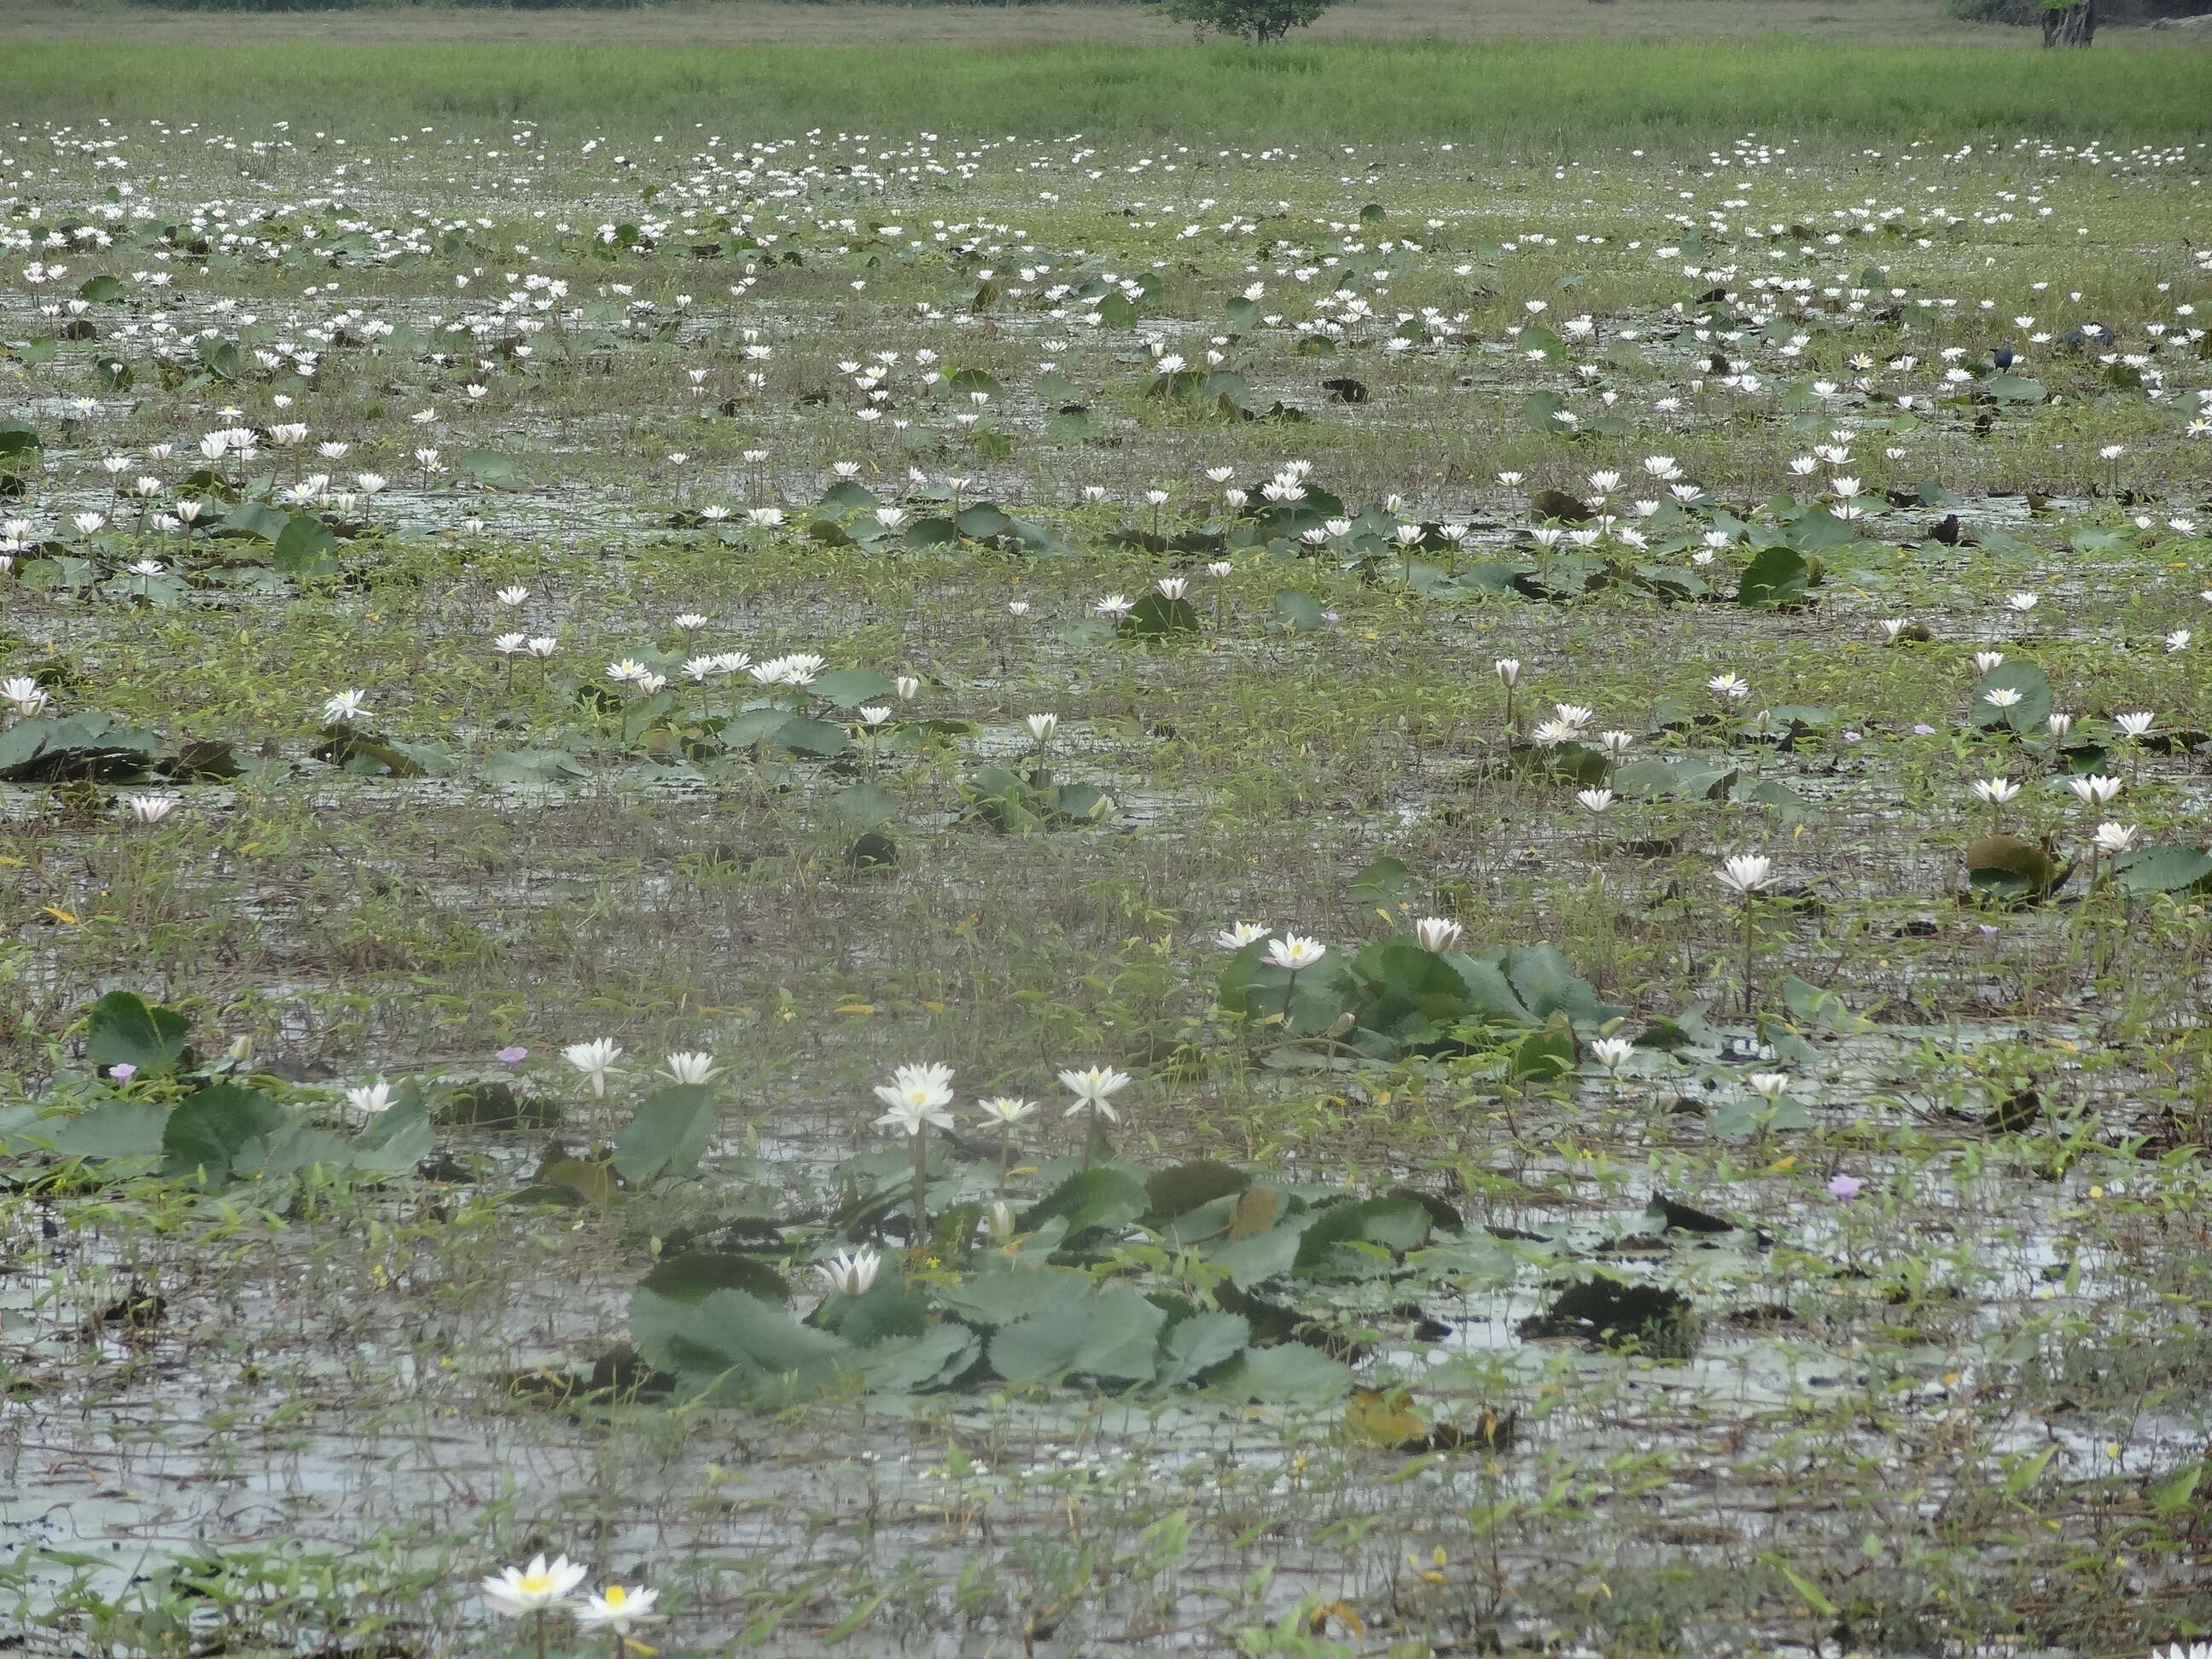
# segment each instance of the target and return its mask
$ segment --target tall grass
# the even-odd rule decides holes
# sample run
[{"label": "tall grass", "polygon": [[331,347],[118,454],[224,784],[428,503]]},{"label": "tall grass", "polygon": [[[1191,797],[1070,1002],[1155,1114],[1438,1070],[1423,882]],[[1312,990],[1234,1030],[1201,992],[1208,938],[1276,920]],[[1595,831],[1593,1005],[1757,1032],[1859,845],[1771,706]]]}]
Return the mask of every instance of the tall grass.
[{"label": "tall grass", "polygon": [[240,133],[279,120],[350,131],[529,118],[558,136],[590,131],[624,137],[708,130],[736,138],[791,135],[812,128],[892,134],[1148,137],[1304,143],[1448,140],[1493,154],[1560,155],[1623,143],[1674,149],[1715,144],[1751,130],[1774,142],[1893,145],[1917,136],[1946,141],[2026,135],[2121,144],[2212,138],[2212,55],[2191,51],[2116,53],[1866,46],[1774,41],[1738,45],[1518,41],[1469,46],[1367,42],[1241,46],[1103,43],[990,48],[963,46],[681,48],[529,44],[342,45],[289,41],[232,46],[21,41],[0,76],[7,116],[19,121],[197,120]]}]

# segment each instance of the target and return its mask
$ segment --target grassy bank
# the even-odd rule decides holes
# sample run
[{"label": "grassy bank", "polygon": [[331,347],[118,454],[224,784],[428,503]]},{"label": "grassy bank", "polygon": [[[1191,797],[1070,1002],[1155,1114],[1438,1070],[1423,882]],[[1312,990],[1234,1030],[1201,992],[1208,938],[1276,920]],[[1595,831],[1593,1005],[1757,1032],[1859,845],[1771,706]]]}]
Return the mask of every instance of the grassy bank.
[{"label": "grassy bank", "polygon": [[2198,52],[2044,54],[1797,43],[1507,42],[1476,46],[1365,42],[1247,48],[1092,43],[987,50],[928,45],[884,52],[803,46],[702,51],[527,44],[349,45],[283,41],[239,46],[22,40],[12,49],[7,106],[17,121],[200,120],[240,131],[281,119],[320,125],[342,110],[392,128],[528,118],[554,131],[645,136],[703,125],[736,137],[783,135],[817,127],[890,133],[1165,136],[1229,140],[1370,143],[1446,140],[1514,153],[1570,154],[1601,145],[1698,146],[1753,131],[1837,145],[2028,136],[2118,144],[2201,141],[2212,136],[2212,58]]}]

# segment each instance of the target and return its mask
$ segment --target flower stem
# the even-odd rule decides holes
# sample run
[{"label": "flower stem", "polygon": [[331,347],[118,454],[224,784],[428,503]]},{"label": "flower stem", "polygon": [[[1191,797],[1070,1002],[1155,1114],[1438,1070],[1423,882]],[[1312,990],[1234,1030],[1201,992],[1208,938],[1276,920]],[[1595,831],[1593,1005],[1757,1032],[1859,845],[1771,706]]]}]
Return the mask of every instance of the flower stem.
[{"label": "flower stem", "polygon": [[1744,906],[1744,1012],[1747,1018],[1753,1010],[1753,968],[1755,945],[1755,901],[1747,893]]},{"label": "flower stem", "polygon": [[912,1164],[912,1196],[915,1223],[914,1247],[917,1254],[926,1249],[929,1237],[926,1187],[927,1183],[926,1125],[918,1125],[910,1140]]}]

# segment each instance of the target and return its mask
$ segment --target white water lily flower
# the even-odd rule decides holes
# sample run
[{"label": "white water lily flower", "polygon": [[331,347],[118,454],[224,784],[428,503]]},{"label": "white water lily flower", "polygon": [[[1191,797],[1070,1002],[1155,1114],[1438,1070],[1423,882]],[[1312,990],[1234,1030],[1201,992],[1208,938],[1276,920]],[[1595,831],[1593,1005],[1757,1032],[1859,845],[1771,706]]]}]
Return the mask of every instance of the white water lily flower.
[{"label": "white water lily flower", "polygon": [[51,695],[31,677],[14,677],[0,680],[0,696],[13,705],[17,714],[27,719],[36,715],[49,705]]},{"label": "white water lily flower", "polygon": [[1617,1036],[1596,1038],[1590,1044],[1591,1056],[1609,1072],[1615,1072],[1632,1055],[1634,1045],[1630,1040]]},{"label": "white water lily flower", "polygon": [[910,1136],[919,1134],[930,1124],[948,1130],[954,1127],[954,1119],[946,1109],[951,1099],[952,1067],[940,1064],[925,1063],[896,1067],[891,1084],[876,1086],[872,1092],[888,1109],[874,1121],[875,1127],[898,1128]]},{"label": "white water lily flower", "polygon": [[722,1068],[716,1064],[712,1053],[702,1051],[672,1053],[667,1058],[661,1073],[676,1084],[686,1085],[703,1085],[721,1074]]},{"label": "white water lily flower", "polygon": [[1269,964],[1292,972],[1298,971],[1321,960],[1327,953],[1327,946],[1314,938],[1289,933],[1279,939],[1271,940],[1265,958]]},{"label": "white water lily flower", "polygon": [[831,1291],[855,1297],[866,1293],[878,1275],[883,1258],[876,1250],[864,1248],[848,1253],[841,1253],[817,1265],[816,1270]]},{"label": "white water lily flower", "polygon": [[369,1084],[348,1087],[344,1091],[348,1105],[357,1112],[371,1115],[379,1115],[389,1109],[396,1097],[394,1088],[380,1076]]},{"label": "white water lily flower", "polygon": [[562,1554],[549,1564],[542,1553],[523,1568],[507,1567],[496,1576],[481,1580],[482,1593],[494,1609],[504,1616],[519,1618],[565,1606],[586,1572],[586,1567],[571,1562]]},{"label": "white water lily flower", "polygon": [[590,1082],[595,1097],[605,1097],[608,1076],[624,1051],[610,1038],[599,1038],[566,1046],[563,1050],[564,1056],[571,1066],[585,1075]]},{"label": "white water lily flower", "polygon": [[643,1588],[633,1589],[614,1583],[598,1594],[588,1595],[582,1604],[574,1609],[574,1616],[580,1628],[608,1630],[618,1637],[626,1637],[634,1627],[660,1621],[661,1616],[651,1612],[658,1599],[659,1591]]},{"label": "white water lily flower", "polygon": [[1770,886],[1774,879],[1773,860],[1766,855],[1744,854],[1729,857],[1716,875],[1723,885],[1740,895],[1747,897]]},{"label": "white water lily flower", "polygon": [[1433,953],[1441,953],[1449,951],[1457,943],[1463,931],[1462,924],[1455,921],[1437,917],[1424,917],[1416,921],[1414,927],[1415,938],[1423,949]]},{"label": "white water lily flower", "polygon": [[179,805],[179,798],[173,795],[155,794],[127,794],[122,797],[122,804],[136,822],[149,825],[161,823]]},{"label": "white water lily flower", "polygon": [[1118,1114],[1109,1103],[1110,1097],[1133,1080],[1129,1075],[1112,1068],[1094,1066],[1087,1068],[1062,1070],[1058,1075],[1060,1085],[1077,1097],[1064,1116],[1072,1116],[1086,1110],[1111,1121],[1119,1121]]},{"label": "white water lily flower", "polygon": [[1215,934],[1216,941],[1226,950],[1241,950],[1267,936],[1272,931],[1267,924],[1255,921],[1240,921],[1229,928]]}]

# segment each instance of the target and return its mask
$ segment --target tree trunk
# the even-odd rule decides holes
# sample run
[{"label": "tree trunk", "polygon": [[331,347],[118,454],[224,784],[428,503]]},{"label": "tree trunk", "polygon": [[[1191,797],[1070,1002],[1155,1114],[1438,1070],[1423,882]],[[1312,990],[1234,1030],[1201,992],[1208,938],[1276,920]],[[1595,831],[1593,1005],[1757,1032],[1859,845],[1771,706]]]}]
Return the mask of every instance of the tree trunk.
[{"label": "tree trunk", "polygon": [[2058,8],[2047,8],[2042,13],[2043,42],[2045,48],[2087,47],[2092,45],[2096,26],[2095,0],[2080,0],[2075,3]]}]

